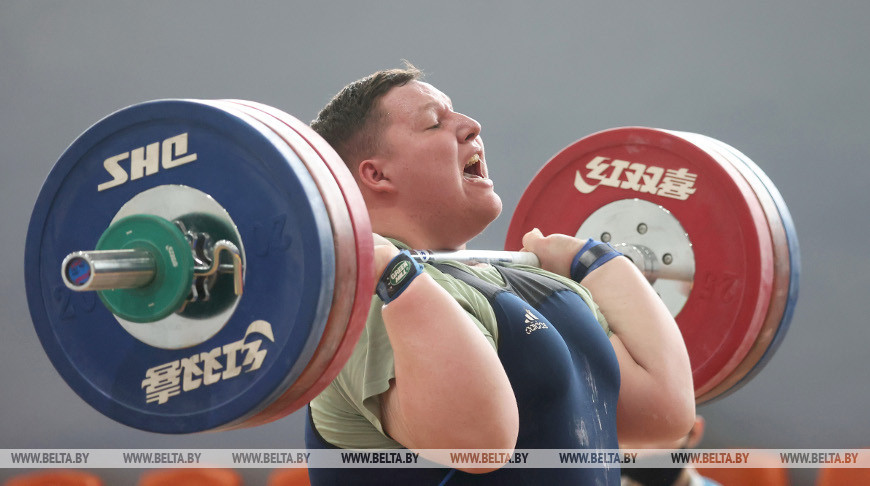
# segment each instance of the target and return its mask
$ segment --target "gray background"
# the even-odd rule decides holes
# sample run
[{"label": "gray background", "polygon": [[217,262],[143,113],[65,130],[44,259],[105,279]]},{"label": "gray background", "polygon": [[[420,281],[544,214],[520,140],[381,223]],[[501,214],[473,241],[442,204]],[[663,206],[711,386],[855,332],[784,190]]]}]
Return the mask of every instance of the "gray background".
[{"label": "gray background", "polygon": [[[398,66],[407,58],[426,71],[429,80],[451,96],[457,109],[481,121],[490,168],[506,212],[471,245],[476,248],[501,247],[513,208],[534,172],[557,151],[586,134],[615,126],[640,125],[702,132],[734,145],[754,159],[774,181],[788,203],[801,239],[803,262],[801,297],[789,334],[773,360],[756,379],[733,395],[698,410],[709,420],[704,448],[855,448],[869,445],[867,369],[869,260],[859,248],[868,241],[867,218],[870,149],[867,142],[870,31],[866,27],[870,6],[862,1],[596,2],[441,1],[437,2],[232,2],[220,1],[80,2],[1,0],[0,5],[0,229],[0,245],[8,255],[0,263],[3,338],[0,342],[0,448],[273,448],[302,446],[299,414],[262,428],[178,437],[139,432],[108,420],[83,403],[52,368],[33,331],[21,278],[25,233],[38,190],[56,159],[77,135],[111,111],[145,100],[174,97],[251,99],[274,105],[306,121],[343,85],[376,69]],[[138,471],[101,470],[108,484],[133,484]],[[812,485],[815,470],[792,471],[794,484]],[[244,471],[249,484],[262,484],[268,471]]]}]

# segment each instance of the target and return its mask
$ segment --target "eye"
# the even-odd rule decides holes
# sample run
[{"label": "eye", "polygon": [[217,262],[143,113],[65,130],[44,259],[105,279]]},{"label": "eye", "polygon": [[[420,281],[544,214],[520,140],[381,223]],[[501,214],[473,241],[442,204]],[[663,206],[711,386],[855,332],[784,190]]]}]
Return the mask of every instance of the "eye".
[{"label": "eye", "polygon": [[437,129],[441,127],[441,123],[440,121],[429,127],[428,126],[428,130],[435,129]]}]

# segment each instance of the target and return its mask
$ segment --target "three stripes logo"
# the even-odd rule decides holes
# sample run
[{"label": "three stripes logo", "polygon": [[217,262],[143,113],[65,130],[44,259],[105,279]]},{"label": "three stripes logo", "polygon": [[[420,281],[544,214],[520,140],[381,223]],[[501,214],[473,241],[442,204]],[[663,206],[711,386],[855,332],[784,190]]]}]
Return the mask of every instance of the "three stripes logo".
[{"label": "three stripes logo", "polygon": [[524,321],[527,325],[525,329],[526,334],[529,335],[533,332],[542,329],[548,329],[548,326],[537,317],[530,309],[526,309],[525,316],[525,321]]}]

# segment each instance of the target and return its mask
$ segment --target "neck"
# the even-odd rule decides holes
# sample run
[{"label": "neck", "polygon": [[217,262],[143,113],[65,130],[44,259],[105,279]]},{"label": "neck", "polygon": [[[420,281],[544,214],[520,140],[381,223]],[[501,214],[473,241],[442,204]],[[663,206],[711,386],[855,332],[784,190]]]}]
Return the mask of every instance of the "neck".
[{"label": "neck", "polygon": [[373,232],[385,237],[394,239],[406,244],[411,248],[419,250],[450,251],[464,250],[466,246],[465,242],[449,242],[443,238],[439,238],[428,235],[423,231],[418,231],[415,229],[407,226],[396,228],[395,225],[378,225],[373,222],[372,225]]},{"label": "neck", "polygon": [[467,236],[462,234],[457,227],[438,228],[426,219],[412,216],[402,211],[397,211],[392,208],[381,210],[369,207],[369,212],[373,232],[385,237],[396,239],[408,245],[413,249],[449,251],[464,250],[468,242],[474,235]]}]

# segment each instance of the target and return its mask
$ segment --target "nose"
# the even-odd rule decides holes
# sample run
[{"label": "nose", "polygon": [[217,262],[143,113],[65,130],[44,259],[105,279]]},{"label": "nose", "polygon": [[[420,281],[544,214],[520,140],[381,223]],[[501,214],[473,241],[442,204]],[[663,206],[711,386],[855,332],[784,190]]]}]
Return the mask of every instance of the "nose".
[{"label": "nose", "polygon": [[458,131],[457,133],[460,140],[464,142],[471,142],[480,135],[481,130],[481,126],[477,121],[470,117],[463,114],[457,113],[460,118],[460,121],[458,125]]}]

